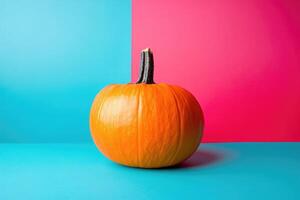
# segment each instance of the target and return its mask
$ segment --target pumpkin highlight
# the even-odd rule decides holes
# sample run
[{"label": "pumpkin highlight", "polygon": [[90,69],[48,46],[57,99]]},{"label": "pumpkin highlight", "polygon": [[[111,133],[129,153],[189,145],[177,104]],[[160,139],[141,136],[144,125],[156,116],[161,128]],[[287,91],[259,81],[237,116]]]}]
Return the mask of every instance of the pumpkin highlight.
[{"label": "pumpkin highlight", "polygon": [[92,105],[90,113],[90,128],[93,139],[99,150],[108,158],[120,164],[133,167],[148,168],[155,168],[166,167],[178,164],[192,155],[197,149],[201,141],[204,121],[202,111],[199,104],[194,96],[186,90],[180,87],[163,83],[154,84],[153,77],[153,70],[154,68],[153,55],[150,49],[144,49],[141,54],[141,61],[139,78],[136,84],[113,84],[106,87],[97,94]]}]

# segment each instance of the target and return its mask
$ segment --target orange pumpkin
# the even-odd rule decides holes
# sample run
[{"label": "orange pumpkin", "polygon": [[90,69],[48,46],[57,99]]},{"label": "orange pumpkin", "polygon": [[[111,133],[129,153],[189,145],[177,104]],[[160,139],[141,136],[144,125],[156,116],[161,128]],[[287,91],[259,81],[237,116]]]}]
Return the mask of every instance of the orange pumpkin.
[{"label": "orange pumpkin", "polygon": [[183,161],[192,155],[197,149],[200,143],[202,137],[203,123],[203,115],[199,104],[193,95],[186,90],[180,87],[163,83],[156,84],[153,80],[153,55],[150,49],[144,49],[141,54],[140,76],[136,84],[113,84],[106,87],[98,93],[93,102],[90,114],[90,128],[93,139],[96,145],[103,154],[111,160],[123,165],[144,168],[157,168],[175,165]]}]

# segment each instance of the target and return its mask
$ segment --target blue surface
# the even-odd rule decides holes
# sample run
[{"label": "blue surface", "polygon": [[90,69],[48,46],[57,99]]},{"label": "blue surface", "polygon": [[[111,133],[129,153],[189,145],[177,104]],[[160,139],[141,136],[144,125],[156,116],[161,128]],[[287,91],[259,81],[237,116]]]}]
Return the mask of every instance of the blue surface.
[{"label": "blue surface", "polygon": [[131,0],[78,0],[74,1],[68,0],[1,0],[0,11],[0,142],[74,142],[91,141],[88,133],[88,117],[90,106],[95,95],[103,86],[113,83],[126,83],[130,81],[131,55]]},{"label": "blue surface", "polygon": [[245,200],[262,199],[280,200],[285,199],[293,200],[300,199],[299,189],[300,181],[300,143],[229,143],[225,144],[205,144],[194,156],[179,167],[156,170],[147,170],[124,167],[113,163],[102,156],[92,144],[0,144],[0,199],[29,199],[33,200],[38,199],[122,199],[140,200],[149,199],[241,199]]}]

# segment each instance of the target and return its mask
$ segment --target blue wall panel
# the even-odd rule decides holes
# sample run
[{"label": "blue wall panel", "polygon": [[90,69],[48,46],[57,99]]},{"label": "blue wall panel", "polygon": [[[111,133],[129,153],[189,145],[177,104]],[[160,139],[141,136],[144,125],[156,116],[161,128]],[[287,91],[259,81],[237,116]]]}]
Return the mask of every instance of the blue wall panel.
[{"label": "blue wall panel", "polygon": [[114,1],[106,0],[79,0],[75,1],[43,0],[8,0],[1,1],[0,12],[0,142],[82,142],[91,141],[88,123],[90,106],[95,95],[104,86],[111,83],[125,83],[130,81],[131,21],[131,2],[127,0]]}]

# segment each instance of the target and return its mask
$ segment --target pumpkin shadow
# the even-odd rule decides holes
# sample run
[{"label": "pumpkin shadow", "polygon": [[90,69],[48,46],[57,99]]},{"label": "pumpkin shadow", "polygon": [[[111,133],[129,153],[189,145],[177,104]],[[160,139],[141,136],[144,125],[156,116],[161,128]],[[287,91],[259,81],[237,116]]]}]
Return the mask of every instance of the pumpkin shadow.
[{"label": "pumpkin shadow", "polygon": [[203,149],[196,151],[191,157],[179,164],[171,167],[161,168],[164,169],[178,169],[197,168],[206,167],[212,165],[214,165],[224,160],[225,158],[225,154],[222,152],[214,150],[206,149]]}]

